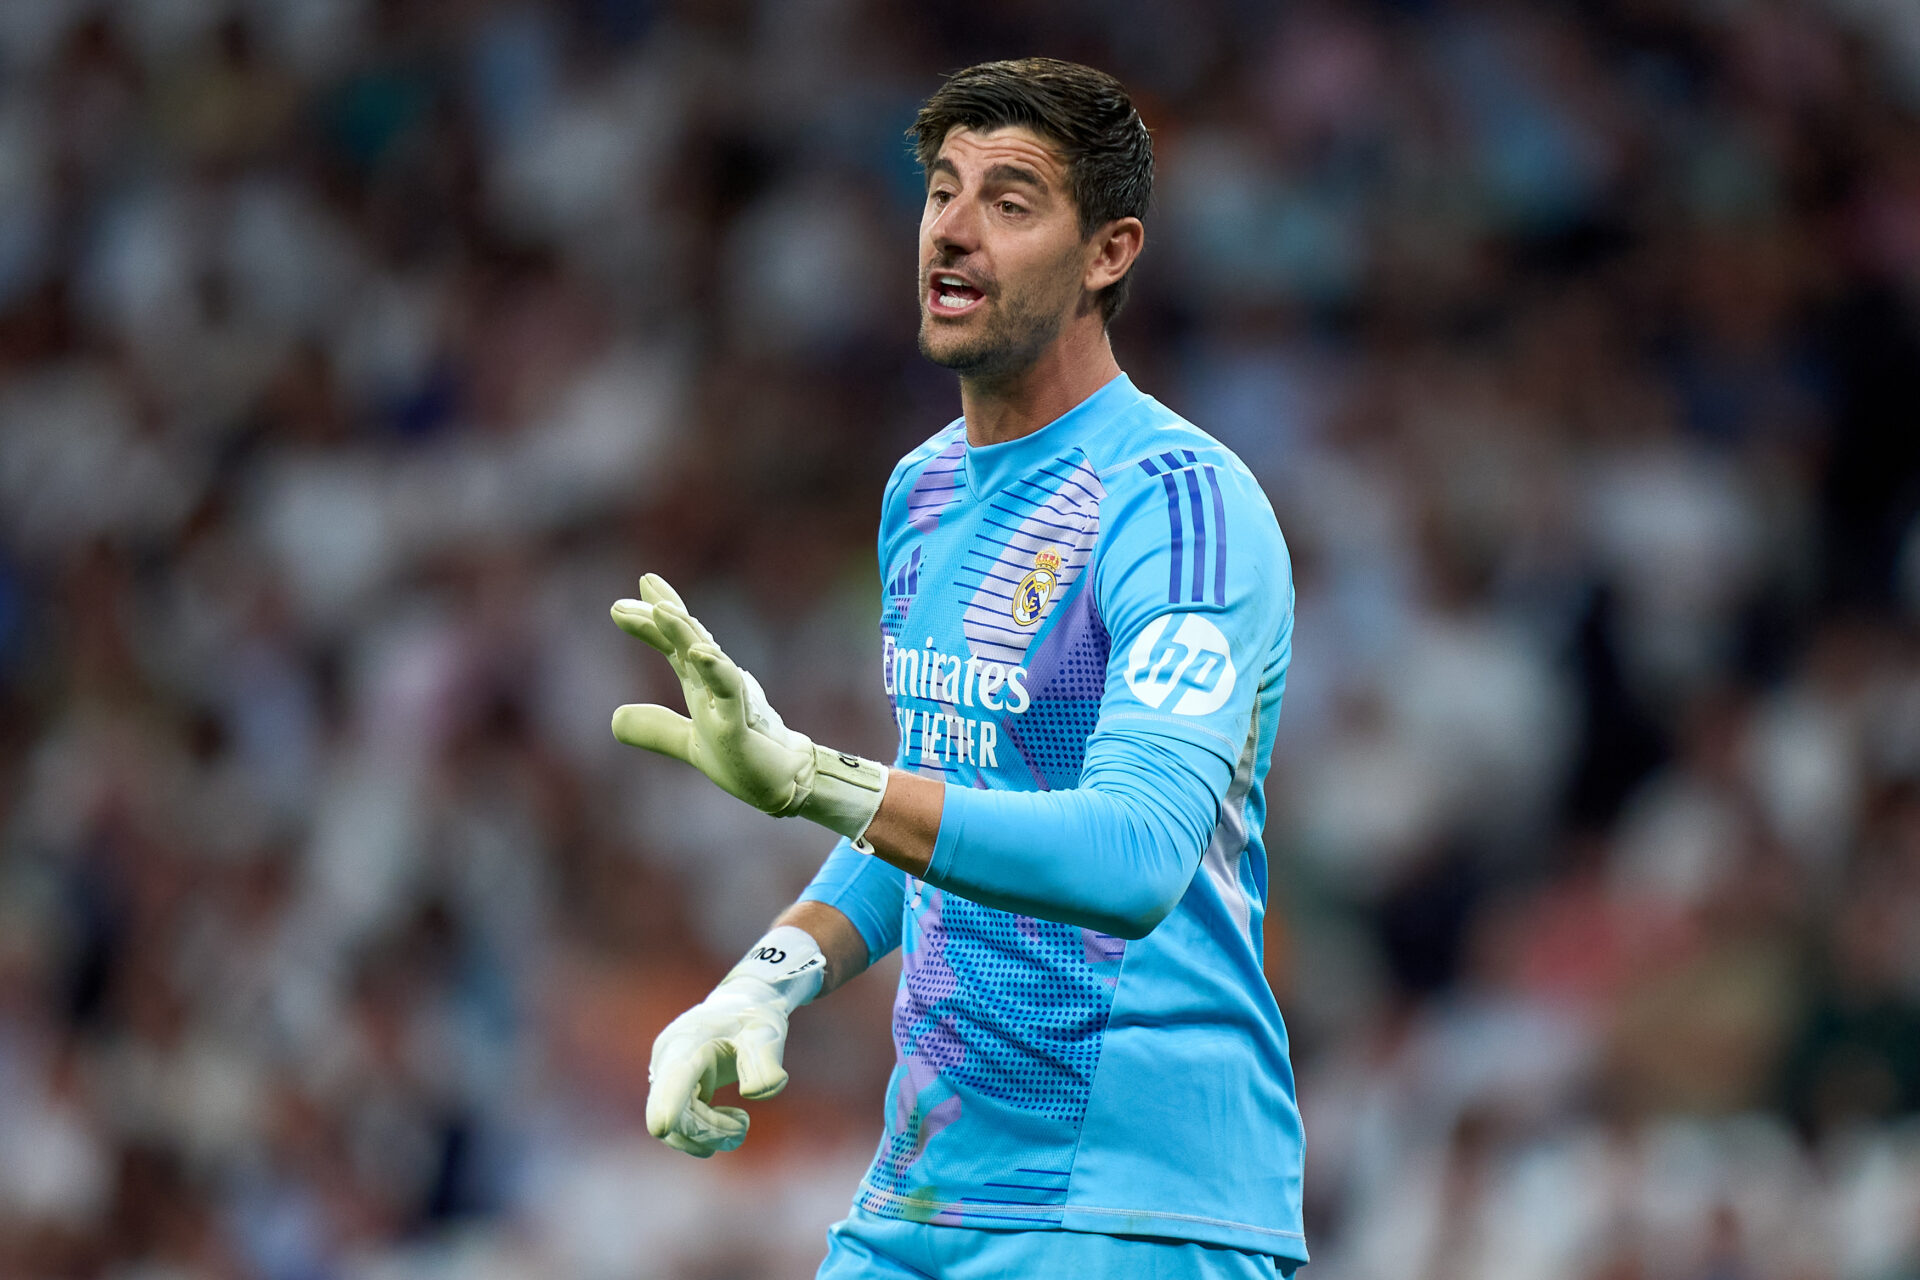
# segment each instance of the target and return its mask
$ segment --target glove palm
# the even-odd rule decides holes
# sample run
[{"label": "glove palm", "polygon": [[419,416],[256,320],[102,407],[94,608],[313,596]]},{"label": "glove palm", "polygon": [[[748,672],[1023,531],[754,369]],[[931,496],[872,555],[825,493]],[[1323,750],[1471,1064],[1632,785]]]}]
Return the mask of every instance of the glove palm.
[{"label": "glove palm", "polygon": [[778,993],[766,983],[750,977],[735,977],[722,984],[702,1002],[678,1016],[656,1038],[649,1067],[648,1130],[674,1148],[702,1158],[740,1146],[750,1125],[745,1109],[712,1104],[717,1090],[736,1083],[744,1100],[771,1098],[784,1088],[789,1077],[781,1064],[790,1014]]}]

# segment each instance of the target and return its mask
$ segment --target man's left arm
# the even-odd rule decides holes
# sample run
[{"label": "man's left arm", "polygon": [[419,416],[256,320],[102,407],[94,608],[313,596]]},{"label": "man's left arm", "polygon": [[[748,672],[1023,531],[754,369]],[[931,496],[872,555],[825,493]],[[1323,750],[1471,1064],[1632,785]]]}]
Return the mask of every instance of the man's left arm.
[{"label": "man's left arm", "polygon": [[1108,737],[1091,744],[1079,787],[1049,792],[988,791],[959,787],[893,769],[884,799],[865,837],[877,857],[933,885],[987,906],[1090,928],[1124,938],[1144,937],[1177,905],[1198,865],[1231,775],[1231,766],[1213,752],[1145,734]]}]

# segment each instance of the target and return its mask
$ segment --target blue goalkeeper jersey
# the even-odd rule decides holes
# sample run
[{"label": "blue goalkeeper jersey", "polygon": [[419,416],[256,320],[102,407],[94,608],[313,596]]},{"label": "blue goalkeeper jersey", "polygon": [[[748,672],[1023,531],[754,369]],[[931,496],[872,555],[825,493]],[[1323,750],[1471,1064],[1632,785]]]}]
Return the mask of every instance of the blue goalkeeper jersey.
[{"label": "blue goalkeeper jersey", "polygon": [[904,964],[892,1021],[897,1053],[879,1151],[855,1198],[866,1211],[897,1218],[981,1228],[1050,1228],[1195,1240],[1305,1261],[1301,1214],[1303,1148],[1285,1027],[1261,967],[1267,886],[1263,786],[1290,655],[1293,595],[1289,558],[1272,510],[1253,476],[1231,452],[1120,376],[1050,425],[1011,443],[971,448],[958,421],[903,458],[886,488],[879,544],[884,596],[879,676],[900,727],[897,766],[948,783],[934,857],[923,881],[840,844],[804,895],[840,909],[861,931],[874,959],[901,946]]}]

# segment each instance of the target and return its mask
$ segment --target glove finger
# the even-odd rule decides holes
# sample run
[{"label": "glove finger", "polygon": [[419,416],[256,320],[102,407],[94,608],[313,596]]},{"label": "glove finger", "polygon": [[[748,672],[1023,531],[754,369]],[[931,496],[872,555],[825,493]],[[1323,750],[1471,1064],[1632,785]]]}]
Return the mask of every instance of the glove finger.
[{"label": "glove finger", "polygon": [[675,1131],[668,1134],[661,1140],[670,1147],[701,1159],[711,1158],[716,1149],[699,1144]]},{"label": "glove finger", "polygon": [[643,599],[654,605],[657,610],[684,621],[698,638],[712,641],[712,634],[692,613],[675,590],[657,575],[650,574],[641,580],[640,587]]},{"label": "glove finger", "polygon": [[710,632],[691,615],[671,604],[663,603],[653,607],[653,616],[656,624],[682,658],[692,646],[699,643],[716,644]]},{"label": "glove finger", "polygon": [[735,1107],[714,1107],[695,1099],[676,1124],[675,1130],[693,1142],[716,1151],[734,1150],[744,1142],[750,1124],[748,1115],[743,1109]]},{"label": "glove finger", "polygon": [[658,1053],[651,1073],[652,1081],[647,1100],[646,1113],[647,1127],[654,1136],[663,1139],[676,1128],[683,1114],[694,1100],[703,1076],[715,1067],[720,1049],[718,1042],[708,1041],[687,1051]]},{"label": "glove finger", "polygon": [[653,751],[687,762],[692,763],[693,727],[691,720],[666,707],[655,704],[625,704],[616,709],[611,722],[612,734],[623,743]]},{"label": "glove finger", "polygon": [[703,642],[685,652],[688,663],[714,697],[733,702],[741,698],[744,688],[743,671],[715,645]]},{"label": "glove finger", "polygon": [[664,578],[655,573],[648,573],[639,578],[638,587],[642,600],[650,604],[668,603],[684,612],[686,608],[684,600]]},{"label": "glove finger", "polygon": [[623,631],[642,640],[658,650],[669,655],[674,653],[673,647],[661,631],[653,615],[653,606],[633,599],[622,599],[615,602],[610,611],[612,619]]},{"label": "glove finger", "polygon": [[739,1091],[742,1097],[751,1100],[769,1098],[781,1092],[790,1078],[782,1065],[782,1038],[772,1027],[753,1027],[735,1038],[735,1061]]}]

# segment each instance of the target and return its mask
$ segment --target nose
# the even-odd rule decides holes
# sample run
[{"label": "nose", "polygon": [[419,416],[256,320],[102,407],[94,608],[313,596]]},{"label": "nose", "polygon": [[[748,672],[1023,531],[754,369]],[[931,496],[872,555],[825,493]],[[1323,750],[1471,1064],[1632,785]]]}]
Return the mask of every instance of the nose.
[{"label": "nose", "polygon": [[973,201],[960,197],[948,201],[933,218],[929,228],[929,235],[933,247],[944,256],[960,256],[971,252],[978,247],[980,223]]}]

